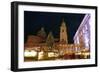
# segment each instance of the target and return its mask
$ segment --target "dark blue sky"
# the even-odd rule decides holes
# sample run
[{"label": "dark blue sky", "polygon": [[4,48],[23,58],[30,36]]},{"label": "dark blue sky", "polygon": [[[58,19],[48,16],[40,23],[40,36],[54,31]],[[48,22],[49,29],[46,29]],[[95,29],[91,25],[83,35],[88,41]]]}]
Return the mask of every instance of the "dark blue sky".
[{"label": "dark blue sky", "polygon": [[29,35],[36,35],[36,33],[42,28],[40,27],[44,27],[45,30],[48,36],[49,31],[50,32],[52,32],[54,37],[57,38],[61,37],[59,36],[60,30],[60,26],[62,22],[62,20],[63,18],[66,23],[66,25],[68,30],[67,34],[68,32],[68,38],[69,42],[68,40],[69,43],[73,43],[73,37],[75,34],[75,33],[77,30],[81,22],[82,21],[85,14],[81,14],[69,13],[55,13],[51,12],[53,13],[49,12],[38,12],[24,11],[24,39],[26,43],[27,37]]}]

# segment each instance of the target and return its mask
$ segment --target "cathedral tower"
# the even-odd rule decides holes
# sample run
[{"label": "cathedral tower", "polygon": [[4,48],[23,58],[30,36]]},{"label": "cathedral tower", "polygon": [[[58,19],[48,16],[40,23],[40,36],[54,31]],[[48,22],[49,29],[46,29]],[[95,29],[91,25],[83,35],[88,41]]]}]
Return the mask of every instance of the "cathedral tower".
[{"label": "cathedral tower", "polygon": [[68,44],[68,40],[67,33],[67,29],[66,25],[64,21],[64,18],[63,20],[60,27],[60,42]]}]

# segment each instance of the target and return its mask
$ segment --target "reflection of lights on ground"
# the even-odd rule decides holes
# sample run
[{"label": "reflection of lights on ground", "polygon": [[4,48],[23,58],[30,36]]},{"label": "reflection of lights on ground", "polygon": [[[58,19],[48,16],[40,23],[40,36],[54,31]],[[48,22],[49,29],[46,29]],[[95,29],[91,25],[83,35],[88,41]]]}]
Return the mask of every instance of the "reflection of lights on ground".
[{"label": "reflection of lights on ground", "polygon": [[43,59],[43,54],[44,56],[43,51],[41,51],[40,53],[39,51],[38,59]]},{"label": "reflection of lights on ground", "polygon": [[33,50],[32,51],[26,50],[25,49],[24,56],[27,57],[35,57],[37,54],[37,52]]}]

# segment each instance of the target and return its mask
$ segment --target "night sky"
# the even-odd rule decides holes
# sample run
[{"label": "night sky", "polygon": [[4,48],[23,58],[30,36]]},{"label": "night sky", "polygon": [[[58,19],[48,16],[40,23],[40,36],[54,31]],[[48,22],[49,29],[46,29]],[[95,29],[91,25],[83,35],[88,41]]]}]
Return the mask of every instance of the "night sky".
[{"label": "night sky", "polygon": [[59,38],[60,36],[60,28],[62,21],[63,18],[65,22],[68,30],[67,29],[68,33],[67,31],[68,35],[68,43],[73,43],[73,38],[75,34],[75,33],[77,30],[80,24],[83,19],[85,14],[81,14],[69,13],[55,13],[51,12],[53,13],[49,12],[38,12],[24,11],[24,42],[26,42],[28,35],[36,35],[37,33],[41,28],[42,27],[44,27],[45,31],[47,34],[47,36],[49,32],[52,32],[54,37],[55,38]]}]

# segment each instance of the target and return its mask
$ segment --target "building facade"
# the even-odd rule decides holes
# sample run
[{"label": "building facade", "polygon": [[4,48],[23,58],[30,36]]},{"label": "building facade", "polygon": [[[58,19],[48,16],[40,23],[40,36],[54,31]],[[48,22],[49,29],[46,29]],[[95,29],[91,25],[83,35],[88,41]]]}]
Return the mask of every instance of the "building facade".
[{"label": "building facade", "polygon": [[[90,15],[88,14],[86,14],[78,29],[73,39],[74,39],[74,44],[80,44],[81,46],[82,47],[84,48],[82,49],[90,50],[90,24],[89,23],[90,19]],[[79,50],[81,49],[76,49]]]},{"label": "building facade", "polygon": [[90,23],[89,25],[90,19],[90,14],[86,14],[78,29],[74,37],[74,44],[80,44],[80,47],[76,47],[76,51],[81,53],[78,54],[83,54],[84,56],[84,58],[90,58]]}]

